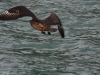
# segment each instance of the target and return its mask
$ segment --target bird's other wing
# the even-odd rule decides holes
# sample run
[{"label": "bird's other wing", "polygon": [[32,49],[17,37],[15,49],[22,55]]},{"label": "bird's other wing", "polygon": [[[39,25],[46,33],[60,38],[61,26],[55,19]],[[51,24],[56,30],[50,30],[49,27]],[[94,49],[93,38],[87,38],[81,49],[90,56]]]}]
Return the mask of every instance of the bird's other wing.
[{"label": "bird's other wing", "polygon": [[48,26],[54,25],[58,25],[58,29],[60,34],[62,37],[63,39],[65,36],[63,27],[59,18],[56,14],[52,12],[50,16],[43,20],[41,20],[42,23]]},{"label": "bird's other wing", "polygon": [[10,8],[10,9],[6,11],[1,14],[0,15],[0,20],[14,20],[20,18],[24,16],[31,16],[31,18],[34,14],[28,9],[24,6],[15,6],[17,7]]}]

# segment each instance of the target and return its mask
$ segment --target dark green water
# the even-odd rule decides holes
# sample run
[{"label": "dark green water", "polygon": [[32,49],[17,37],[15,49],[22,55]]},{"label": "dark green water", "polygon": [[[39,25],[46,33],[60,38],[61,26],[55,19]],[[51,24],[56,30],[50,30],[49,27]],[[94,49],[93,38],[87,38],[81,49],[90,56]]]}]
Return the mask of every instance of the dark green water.
[{"label": "dark green water", "polygon": [[50,12],[54,12],[58,15],[62,22],[63,26],[65,30],[65,36],[67,36],[63,39],[61,38],[59,33],[57,32],[51,34],[53,35],[50,36],[41,34],[40,32],[32,28],[29,22],[31,18],[27,17],[21,18],[17,20],[11,21],[0,21],[0,75],[100,75],[100,1],[98,0],[0,0],[0,13],[14,6],[20,5],[24,5],[28,8],[38,16],[38,18],[42,19],[50,15]]}]

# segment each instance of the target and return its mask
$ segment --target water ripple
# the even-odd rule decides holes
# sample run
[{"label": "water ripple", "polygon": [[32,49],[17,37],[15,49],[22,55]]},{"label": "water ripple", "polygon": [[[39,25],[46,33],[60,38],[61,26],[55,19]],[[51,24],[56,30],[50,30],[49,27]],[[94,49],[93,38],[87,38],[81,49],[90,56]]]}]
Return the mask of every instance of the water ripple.
[{"label": "water ripple", "polygon": [[60,18],[64,28],[65,32],[65,38],[63,39],[61,38],[59,33],[57,32],[53,33],[50,37],[49,35],[44,35],[40,32],[32,28],[29,22],[30,18],[26,17],[18,19],[19,20],[9,21],[0,21],[0,65],[0,74],[3,75],[99,75],[100,69],[100,27],[99,29],[100,20],[99,22],[100,16],[100,5],[99,7],[100,1],[98,0],[93,1],[81,0],[67,0],[69,1],[63,0],[38,0],[31,1],[33,0],[18,0],[14,1],[10,0],[0,0],[0,12],[2,12],[7,9],[14,6],[20,5],[24,5],[28,8],[38,16],[38,18],[42,19],[50,15],[51,12],[55,12],[59,17]]}]

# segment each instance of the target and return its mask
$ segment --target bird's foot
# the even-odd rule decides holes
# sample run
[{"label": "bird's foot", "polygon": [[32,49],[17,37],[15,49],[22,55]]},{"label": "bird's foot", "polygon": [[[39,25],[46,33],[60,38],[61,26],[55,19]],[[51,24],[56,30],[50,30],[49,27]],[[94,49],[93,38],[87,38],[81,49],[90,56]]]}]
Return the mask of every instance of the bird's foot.
[{"label": "bird's foot", "polygon": [[42,34],[47,34],[45,32],[41,31]]},{"label": "bird's foot", "polygon": [[48,35],[51,35],[50,31],[49,33],[48,31]]}]

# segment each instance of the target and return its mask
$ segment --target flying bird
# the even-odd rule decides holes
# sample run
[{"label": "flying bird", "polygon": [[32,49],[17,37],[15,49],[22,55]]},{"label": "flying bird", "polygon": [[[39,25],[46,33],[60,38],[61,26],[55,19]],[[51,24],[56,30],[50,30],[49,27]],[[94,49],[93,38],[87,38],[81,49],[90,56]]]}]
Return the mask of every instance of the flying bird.
[{"label": "flying bird", "polygon": [[22,17],[27,16],[32,17],[32,20],[30,20],[30,23],[33,28],[40,31],[44,34],[45,34],[46,30],[50,36],[51,34],[51,32],[56,32],[57,30],[57,28],[54,28],[51,26],[56,25],[58,26],[58,30],[62,38],[66,37],[65,36],[63,27],[60,20],[58,16],[53,12],[46,18],[42,20],[38,19],[34,13],[29,10],[29,9],[24,6],[17,6],[12,8],[11,8],[7,10],[1,14],[0,15],[0,20],[15,20]]}]

